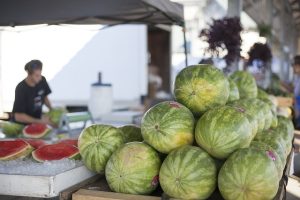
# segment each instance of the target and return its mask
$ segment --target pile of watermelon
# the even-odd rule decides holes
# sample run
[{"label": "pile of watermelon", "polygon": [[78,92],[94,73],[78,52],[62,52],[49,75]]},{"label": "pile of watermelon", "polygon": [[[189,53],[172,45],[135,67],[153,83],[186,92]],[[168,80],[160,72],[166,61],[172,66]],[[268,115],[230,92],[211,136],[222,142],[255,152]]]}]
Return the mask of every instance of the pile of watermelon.
[{"label": "pile of watermelon", "polygon": [[141,127],[130,125],[119,128],[103,124],[93,125],[84,129],[79,138],[79,151],[86,166],[91,170],[98,173],[104,174],[111,190],[116,192],[132,194],[151,194],[160,185],[165,194],[171,197],[181,199],[207,199],[218,189],[225,200],[233,200],[239,199],[250,200],[271,199],[276,195],[286,162],[292,148],[292,143],[294,128],[290,119],[281,116],[277,116],[276,107],[269,95],[258,89],[254,77],[249,73],[242,71],[238,71],[227,77],[218,69],[210,65],[194,65],[183,69],[176,77],[174,88],[175,101],[167,101],[159,103],[150,108],[144,115],[141,122]]}]

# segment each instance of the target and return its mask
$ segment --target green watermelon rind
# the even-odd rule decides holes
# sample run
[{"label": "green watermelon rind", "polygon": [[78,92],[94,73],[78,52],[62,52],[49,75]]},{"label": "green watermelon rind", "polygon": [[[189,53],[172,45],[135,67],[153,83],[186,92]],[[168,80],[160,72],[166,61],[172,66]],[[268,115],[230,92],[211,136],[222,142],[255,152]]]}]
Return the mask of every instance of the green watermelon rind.
[{"label": "green watermelon rind", "polygon": [[251,74],[245,71],[236,71],[228,78],[232,79],[235,82],[239,90],[240,99],[249,98],[256,98],[257,96],[257,87],[255,79]]},{"label": "green watermelon rind", "polygon": [[114,151],[115,151],[124,144],[124,140],[122,135],[122,131],[115,127],[110,125],[98,124],[94,124],[84,129],[81,133],[78,140],[78,147],[83,161],[86,167],[92,171],[99,173],[104,173],[105,167],[107,162]]},{"label": "green watermelon rind", "polygon": [[23,142],[27,144],[23,149],[19,151],[5,157],[0,157],[0,161],[5,161],[19,159],[27,157],[34,149],[31,145],[24,141]]},{"label": "green watermelon rind", "polygon": [[121,193],[134,194],[138,194],[142,195],[149,194],[157,188],[158,184],[158,176],[161,163],[158,153],[150,146],[148,144],[141,142],[131,142],[124,145],[114,152],[107,163],[105,170],[105,176],[109,186],[111,189],[113,191]]},{"label": "green watermelon rind", "polygon": [[192,144],[194,140],[194,126],[195,122],[194,117],[191,111],[183,105],[177,102],[173,101],[166,101],[159,103],[149,109],[144,115],[142,119],[141,126],[141,130],[144,141],[158,151],[167,154],[172,150],[178,147],[188,144]]},{"label": "green watermelon rind", "polygon": [[228,79],[230,87],[230,91],[229,95],[228,102],[232,102],[240,99],[239,91],[238,88],[236,84],[233,80],[229,79]]},{"label": "green watermelon rind", "polygon": [[57,107],[58,108],[54,108],[52,109],[48,112],[46,114],[54,124],[58,126],[60,122],[61,118],[64,113],[67,113],[67,110],[63,108]]},{"label": "green watermelon rind", "polygon": [[206,152],[200,148],[195,146],[185,145],[174,150],[170,153],[164,161],[161,167],[159,176],[160,178],[160,184],[164,192],[168,195],[175,198],[184,199],[206,199],[212,194],[216,187],[217,183],[217,170],[216,165],[212,157]]},{"label": "green watermelon rind", "polygon": [[124,133],[122,135],[124,139],[124,143],[133,142],[137,141],[138,142],[142,142],[143,140],[143,138],[141,132],[141,128],[139,126],[132,124],[128,124],[130,125],[125,125],[118,128]]},{"label": "green watermelon rind", "polygon": [[229,82],[227,78],[222,71],[211,65],[193,65],[185,68],[179,72],[176,77],[174,85],[174,92],[175,100],[190,109],[195,116],[199,116],[208,110],[217,106],[225,105],[228,99],[230,90]]},{"label": "green watermelon rind", "polygon": [[22,131],[24,127],[22,124],[20,124],[13,122],[3,122],[2,124],[1,122],[2,131],[5,135],[10,136],[16,136],[22,133]]},{"label": "green watermelon rind", "polygon": [[240,149],[232,154],[226,161],[223,165],[219,173],[218,178],[218,187],[223,198],[227,200],[235,200],[239,199],[248,200],[258,200],[273,199],[278,191],[279,183],[279,179],[277,175],[277,169],[272,159],[268,154],[257,149],[251,148],[243,148],[245,149]]},{"label": "green watermelon rind", "polygon": [[240,109],[229,106],[222,106],[210,110],[203,115],[197,123],[195,131],[195,138],[198,145],[204,149],[211,155],[216,158],[221,159],[226,159],[233,152],[240,148],[244,148],[249,146],[252,138],[252,131],[251,126],[248,119]]},{"label": "green watermelon rind", "polygon": [[235,101],[229,103],[228,106],[239,108],[245,111],[243,111],[243,112],[247,118],[252,128],[252,139],[253,139],[258,131],[259,121],[257,113],[255,107],[253,107],[251,103],[248,102],[248,99],[244,99]]},{"label": "green watermelon rind", "polygon": [[282,162],[279,155],[277,153],[271,146],[265,143],[258,141],[252,141],[250,147],[248,148],[255,148],[259,150],[263,150],[261,151],[265,152],[269,150],[272,152],[275,157],[274,160],[275,158],[274,162],[278,171],[278,178],[281,179],[285,165]]}]

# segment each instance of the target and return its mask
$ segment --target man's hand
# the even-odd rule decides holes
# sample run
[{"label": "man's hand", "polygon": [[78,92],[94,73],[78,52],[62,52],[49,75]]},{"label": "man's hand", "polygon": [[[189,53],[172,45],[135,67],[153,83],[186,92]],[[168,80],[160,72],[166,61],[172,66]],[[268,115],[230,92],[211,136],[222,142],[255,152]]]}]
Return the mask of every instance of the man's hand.
[{"label": "man's hand", "polygon": [[52,122],[48,116],[44,115],[43,115],[41,119],[41,122],[45,124],[47,124],[55,128],[57,128],[57,125]]}]

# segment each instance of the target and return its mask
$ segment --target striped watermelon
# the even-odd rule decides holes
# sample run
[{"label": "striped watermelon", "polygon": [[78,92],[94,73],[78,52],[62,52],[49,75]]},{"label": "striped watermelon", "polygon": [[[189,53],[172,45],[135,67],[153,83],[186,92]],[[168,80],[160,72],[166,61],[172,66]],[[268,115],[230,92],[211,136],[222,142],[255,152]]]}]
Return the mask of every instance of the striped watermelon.
[{"label": "striped watermelon", "polygon": [[274,162],[274,157],[272,152],[265,152],[258,149],[252,148],[245,148],[237,151],[230,156],[226,161],[222,167],[219,173],[218,178],[218,186],[221,193],[225,200],[271,200],[276,194],[278,189],[279,183],[279,179],[277,175],[277,169]]},{"label": "striped watermelon", "polygon": [[278,178],[281,179],[283,172],[283,170],[285,166],[282,162],[279,156],[273,148],[269,145],[265,143],[257,141],[252,141],[250,147],[250,148],[254,148],[262,151],[263,152],[269,153],[272,157],[273,154],[274,158],[273,156],[274,163],[277,169],[278,173]]},{"label": "striped watermelon", "polygon": [[3,160],[11,160],[23,158],[27,157],[32,151],[33,149],[33,147],[28,143],[23,140],[2,140],[4,141],[0,141],[0,161]]},{"label": "striped watermelon", "polygon": [[268,130],[271,127],[272,123],[273,116],[270,106],[266,103],[261,100],[257,99],[254,100],[254,101],[257,106],[263,111],[265,119],[265,123],[264,130]]},{"label": "striped watermelon", "polygon": [[293,122],[289,119],[285,117],[281,116],[278,116],[278,128],[284,130],[282,131],[285,131],[283,132],[288,134],[288,137],[286,137],[287,140],[292,141],[294,137],[294,127]]},{"label": "striped watermelon", "polygon": [[242,109],[243,110],[245,115],[249,121],[250,124],[252,129],[252,139],[254,138],[258,130],[258,126],[259,120],[258,116],[256,112],[257,111],[253,105],[247,101],[249,99],[244,99],[236,101],[230,103],[229,106],[230,106]]},{"label": "striped watermelon", "polygon": [[230,77],[236,84],[238,88],[240,97],[241,99],[246,98],[256,98],[257,96],[257,87],[255,79],[251,74],[245,71],[235,71]]},{"label": "striped watermelon", "polygon": [[158,151],[162,153],[168,153],[172,150],[178,147],[188,144],[192,144],[194,139],[194,118],[192,112],[184,106],[176,102],[172,101],[166,101],[158,104],[148,110],[143,117],[141,124],[141,129],[144,140]]},{"label": "striped watermelon", "polygon": [[248,147],[250,144],[252,137],[252,129],[250,124],[244,113],[243,114],[244,110],[234,107],[226,106],[223,106],[210,110],[203,115],[197,123],[195,132],[195,136],[197,144],[204,149],[211,155],[217,158],[222,159],[226,158],[233,152],[239,148]]},{"label": "striped watermelon", "polygon": [[258,133],[254,139],[254,140],[262,142],[267,144],[272,147],[277,154],[278,154],[283,164],[285,164],[286,160],[286,148],[284,139],[274,130],[273,129],[269,129]]},{"label": "striped watermelon", "polygon": [[100,173],[104,172],[105,166],[112,153],[124,143],[122,133],[119,129],[109,125],[91,125],[83,130],[79,136],[78,143],[79,151],[85,164],[87,168],[93,171]]},{"label": "striped watermelon", "polygon": [[262,100],[265,99],[269,99],[269,95],[264,91],[262,89],[258,88],[257,93],[257,98]]},{"label": "striped watermelon", "polygon": [[205,151],[198,147],[186,145],[172,151],[167,157],[164,161],[161,167],[159,175],[160,179],[160,184],[164,192],[168,195],[175,198],[184,199],[206,199],[212,194],[216,187],[217,177],[217,169],[214,160]]},{"label": "striped watermelon", "polygon": [[256,118],[258,122],[258,127],[257,132],[260,132],[264,130],[265,124],[265,119],[264,112],[261,108],[259,104],[257,103],[257,99],[243,99],[243,104],[248,105],[254,110],[256,114]]},{"label": "striped watermelon", "polygon": [[142,142],[143,140],[143,138],[141,132],[141,128],[135,125],[126,125],[118,128],[122,131],[123,134],[122,135],[124,139],[125,144],[126,143],[135,141],[139,141]]},{"label": "striped watermelon", "polygon": [[12,122],[6,121],[8,122],[1,122],[0,127],[2,128],[2,132],[7,136],[9,137],[13,137],[18,135],[21,134],[24,127],[23,125],[18,123]]},{"label": "striped watermelon", "polygon": [[229,79],[230,91],[229,95],[228,102],[236,101],[236,100],[240,99],[239,91],[237,86],[235,82],[233,80]]},{"label": "striped watermelon", "polygon": [[126,144],[113,153],[107,164],[105,169],[105,173],[106,179],[112,191],[123,193],[134,194],[149,194],[157,188],[158,184],[158,177],[159,171],[161,164],[158,154],[153,148],[146,144],[141,142],[132,142]]},{"label": "striped watermelon", "polygon": [[225,105],[228,99],[230,90],[229,83],[227,79],[223,73],[218,69],[211,65],[195,65],[184,68],[176,77],[174,89],[175,100],[181,103],[191,110],[194,114],[198,116],[202,114],[206,111],[217,106],[221,105]]}]

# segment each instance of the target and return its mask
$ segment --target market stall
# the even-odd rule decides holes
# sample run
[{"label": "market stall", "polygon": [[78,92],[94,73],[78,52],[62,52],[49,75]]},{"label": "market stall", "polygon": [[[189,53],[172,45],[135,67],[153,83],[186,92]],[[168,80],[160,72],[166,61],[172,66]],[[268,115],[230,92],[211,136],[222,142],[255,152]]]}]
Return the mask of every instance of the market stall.
[{"label": "market stall", "polygon": [[[78,200],[89,199],[97,200],[128,199],[238,199],[252,200],[257,198],[268,199],[284,199],[286,180],[291,163],[294,128],[291,119],[277,115],[276,108],[269,95],[257,87],[254,77],[245,71],[238,71],[228,76],[212,65],[198,65],[185,68],[177,74],[174,89],[174,101],[164,101],[153,106],[143,115],[140,128],[130,124],[118,127],[107,124],[94,124],[83,129],[76,143],[54,141],[50,138],[49,144],[42,145],[32,152],[33,143],[25,139],[2,142],[9,147],[17,145],[21,148],[2,156],[3,160],[13,160],[17,157],[22,158],[28,156],[45,165],[53,154],[57,157],[58,149],[63,149],[59,154],[73,162],[73,168],[45,176],[36,174],[24,177],[14,171],[3,175],[6,181],[2,187],[10,190],[0,191],[2,194],[42,197],[52,197],[61,194],[61,198]],[[16,7],[16,1],[7,1],[0,9],[0,25],[11,26],[46,23],[50,24],[69,23],[82,24],[101,23],[113,25],[127,23],[166,24],[176,24],[184,27],[182,7],[169,1],[91,1],[91,5],[84,1],[57,1],[54,8],[54,1],[35,1]],[[35,132],[35,127],[22,127],[23,136],[47,135],[47,127],[38,128],[39,132]],[[41,189],[37,193],[30,188],[36,180]],[[71,159],[82,157],[82,162]],[[27,188],[21,185],[31,181]],[[25,10],[30,14],[19,15]],[[93,180],[96,173],[100,179]],[[14,184],[20,179],[20,185]],[[103,11],[100,15],[98,8]]]}]

